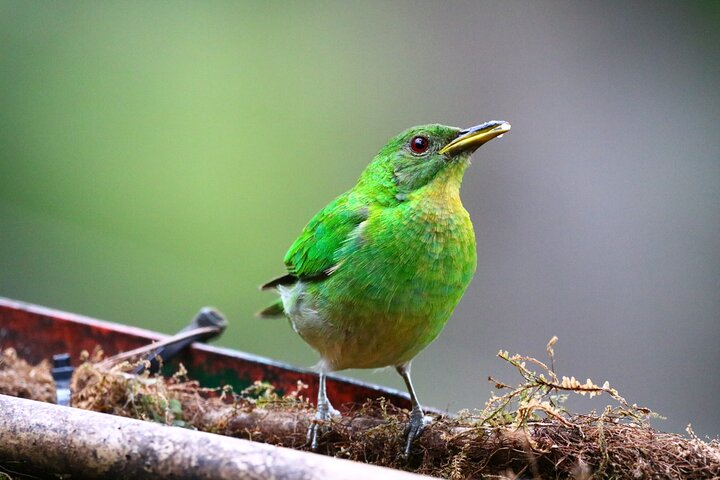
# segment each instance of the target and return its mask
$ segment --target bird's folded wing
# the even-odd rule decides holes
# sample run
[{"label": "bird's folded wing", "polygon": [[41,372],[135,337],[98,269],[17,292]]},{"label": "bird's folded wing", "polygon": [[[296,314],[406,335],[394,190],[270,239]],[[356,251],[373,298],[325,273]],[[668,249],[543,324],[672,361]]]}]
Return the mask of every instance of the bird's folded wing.
[{"label": "bird's folded wing", "polygon": [[341,263],[344,257],[350,254],[362,241],[360,234],[362,222],[368,218],[368,207],[351,193],[347,192],[337,198],[314,216],[290,248],[285,257],[284,261],[290,274],[301,279],[314,279],[323,278],[331,274]]}]

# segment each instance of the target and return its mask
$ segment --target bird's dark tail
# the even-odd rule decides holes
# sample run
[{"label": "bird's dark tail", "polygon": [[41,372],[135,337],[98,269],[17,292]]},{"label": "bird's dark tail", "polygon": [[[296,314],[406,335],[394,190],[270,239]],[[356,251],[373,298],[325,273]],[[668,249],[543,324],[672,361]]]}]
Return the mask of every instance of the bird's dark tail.
[{"label": "bird's dark tail", "polygon": [[266,290],[270,290],[277,287],[281,285],[292,285],[298,281],[298,277],[291,274],[287,274],[280,277],[278,277],[260,286],[260,290],[264,291]]},{"label": "bird's dark tail", "polygon": [[260,318],[271,318],[280,317],[285,315],[283,304],[281,299],[277,299],[276,301],[267,307],[260,311],[256,313],[256,316]]}]

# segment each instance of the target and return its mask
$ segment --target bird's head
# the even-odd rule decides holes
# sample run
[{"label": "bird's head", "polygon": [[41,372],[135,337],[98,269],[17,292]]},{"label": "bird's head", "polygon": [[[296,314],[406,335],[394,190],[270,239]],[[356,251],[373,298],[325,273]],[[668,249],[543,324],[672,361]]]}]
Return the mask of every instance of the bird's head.
[{"label": "bird's head", "polygon": [[450,173],[445,178],[459,181],[472,153],[483,144],[510,131],[510,124],[503,121],[491,121],[480,125],[465,129],[435,124],[412,127],[391,139],[380,151],[363,175],[363,180],[379,184],[394,192],[395,197],[401,198],[427,185],[440,176],[442,171]]}]

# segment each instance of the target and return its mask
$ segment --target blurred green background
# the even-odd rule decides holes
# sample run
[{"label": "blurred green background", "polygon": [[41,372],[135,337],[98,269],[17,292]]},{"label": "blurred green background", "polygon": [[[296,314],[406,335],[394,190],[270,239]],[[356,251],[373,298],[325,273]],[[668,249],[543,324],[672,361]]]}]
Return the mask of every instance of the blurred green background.
[{"label": "blurred green background", "polygon": [[[669,417],[659,427],[680,432],[691,421],[698,433],[719,434],[720,292],[720,2],[630,2],[38,2],[0,1],[0,295],[169,333],[179,329],[203,305],[215,305],[232,323],[220,344],[307,367],[317,358],[283,321],[258,321],[252,315],[273,298],[257,291],[257,285],[283,272],[283,253],[312,215],[333,197],[353,185],[362,169],[390,136],[415,124],[439,122],[463,127],[494,119],[511,121],[513,132],[479,150],[464,183],[463,198],[477,228],[479,263],[476,277],[443,335],[414,364],[415,383],[422,402],[453,411],[482,406],[491,389],[485,377],[508,372],[493,356],[500,348],[540,356],[552,334],[561,337],[556,349],[559,373],[610,381],[631,401],[646,405]],[[351,372],[351,376],[402,388],[394,372]]]}]

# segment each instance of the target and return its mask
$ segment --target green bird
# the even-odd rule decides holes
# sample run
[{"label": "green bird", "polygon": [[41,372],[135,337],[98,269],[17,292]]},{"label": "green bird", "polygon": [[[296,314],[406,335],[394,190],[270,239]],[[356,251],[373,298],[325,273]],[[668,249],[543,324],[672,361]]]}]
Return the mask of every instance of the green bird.
[{"label": "green bird", "polygon": [[308,439],[313,449],[317,449],[319,423],[339,414],[331,405],[326,395],[325,378],[327,373],[350,368],[376,368],[393,366],[402,377],[411,396],[412,412],[406,433],[405,456],[409,455],[413,441],[428,422],[418,401],[411,380],[410,369],[413,358],[438,336],[460,300],[476,269],[476,243],[471,219],[460,200],[460,184],[472,153],[484,143],[509,131],[510,123],[491,121],[468,129],[432,124],[410,128],[391,139],[366,168],[353,188],[339,196],[313,217],[287,252],[284,259],[288,273],[265,284],[260,289],[276,289],[281,298],[258,314],[262,317],[287,316],[294,330],[320,355],[316,422],[309,427]]}]

